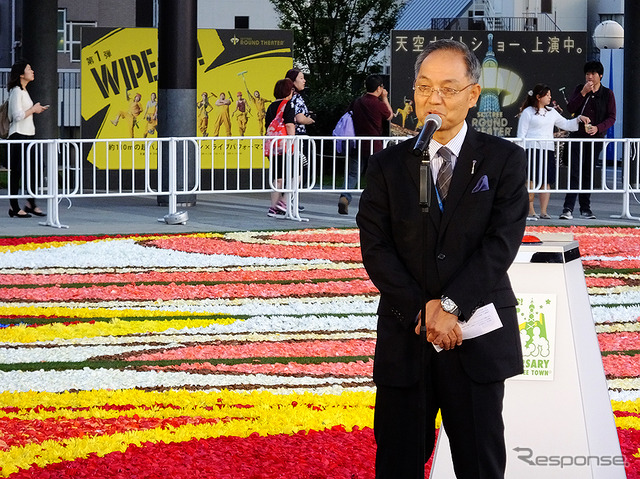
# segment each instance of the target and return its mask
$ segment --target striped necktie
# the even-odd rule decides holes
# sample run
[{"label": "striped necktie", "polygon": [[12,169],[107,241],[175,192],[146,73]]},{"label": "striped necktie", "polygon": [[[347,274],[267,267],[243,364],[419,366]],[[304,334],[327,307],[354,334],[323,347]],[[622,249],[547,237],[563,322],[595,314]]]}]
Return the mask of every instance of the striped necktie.
[{"label": "striped necktie", "polygon": [[442,202],[444,202],[447,196],[451,180],[453,173],[453,169],[451,160],[452,152],[446,147],[442,147],[438,150],[438,154],[443,158],[443,162],[438,172],[436,183],[436,186]]}]

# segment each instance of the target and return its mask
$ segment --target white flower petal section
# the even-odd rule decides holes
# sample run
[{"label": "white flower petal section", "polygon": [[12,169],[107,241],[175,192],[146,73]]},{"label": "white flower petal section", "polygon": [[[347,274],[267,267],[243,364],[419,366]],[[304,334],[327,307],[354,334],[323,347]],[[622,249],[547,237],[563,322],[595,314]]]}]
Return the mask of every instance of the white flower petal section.
[{"label": "white flower petal section", "polygon": [[242,257],[230,255],[210,255],[198,253],[191,253],[165,249],[146,247],[139,244],[134,239],[125,239],[112,241],[97,241],[81,244],[71,244],[63,246],[24,251],[0,252],[0,268],[92,268],[121,267],[145,267],[149,268],[158,267],[214,267],[255,265],[272,265],[318,263],[329,262],[328,260],[294,260],[254,257]]},{"label": "white flower petal section", "polygon": [[623,304],[636,305],[640,304],[640,290],[631,290],[616,294],[609,294],[593,296],[592,294],[589,298],[591,305],[614,304]]},{"label": "white flower petal section", "polygon": [[627,391],[609,391],[610,401],[634,401],[640,399],[640,390],[629,390]]},{"label": "white flower petal section", "polygon": [[347,316],[343,317],[327,316],[305,316],[301,317],[277,315],[279,316],[255,316],[243,321],[237,321],[230,325],[221,325],[215,324],[194,328],[186,328],[179,330],[183,334],[205,334],[228,333],[259,332],[285,332],[308,331],[346,331],[364,329],[374,330],[378,319],[374,316]]},{"label": "white flower petal section", "polygon": [[619,323],[636,322],[640,316],[640,306],[618,306],[614,307],[596,306],[592,306],[592,312],[594,320],[596,324],[609,323]]},{"label": "white flower petal section", "polygon": [[338,385],[345,383],[352,385],[356,383],[369,383],[372,378],[364,377],[337,378],[333,377],[283,377],[259,374],[251,375],[221,375],[147,371],[142,372],[84,368],[83,370],[49,371],[34,371],[24,372],[18,371],[0,372],[0,382],[3,391],[16,392],[36,391],[41,392],[63,392],[69,390],[125,389],[165,387],[178,389],[189,386],[216,388],[239,386],[255,386],[255,387],[286,384],[294,388],[322,386],[328,383]]},{"label": "white flower petal section", "polygon": [[589,256],[582,256],[581,259],[583,261],[619,261],[632,260],[636,260],[640,259],[640,256],[617,256],[595,255]]},{"label": "white flower petal section", "polygon": [[[346,296],[307,298],[278,298],[260,299],[252,298],[230,299],[181,300],[169,301],[107,301],[86,303],[82,302],[74,303],[47,302],[39,303],[40,307],[49,307],[105,308],[114,311],[114,317],[118,317],[117,310],[140,310],[144,315],[149,311],[183,312],[217,314],[232,316],[306,315],[317,315],[376,314],[379,300],[379,295],[370,296]],[[0,306],[9,307],[30,307],[34,303],[16,303],[0,302]]]},{"label": "white flower petal section", "polygon": [[622,389],[620,390],[636,390],[636,391],[640,389],[640,378],[637,377],[633,378],[620,378],[607,380],[608,386],[610,390]]}]

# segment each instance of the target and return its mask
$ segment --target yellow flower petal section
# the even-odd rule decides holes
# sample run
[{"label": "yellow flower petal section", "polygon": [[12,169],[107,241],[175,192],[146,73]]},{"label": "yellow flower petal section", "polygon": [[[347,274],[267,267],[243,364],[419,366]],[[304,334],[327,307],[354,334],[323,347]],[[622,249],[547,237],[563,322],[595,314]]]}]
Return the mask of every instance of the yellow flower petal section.
[{"label": "yellow flower petal section", "polygon": [[[293,434],[305,430],[322,430],[340,425],[350,432],[355,427],[373,427],[374,392],[344,392],[339,395],[292,394],[278,395],[268,392],[229,392],[210,393],[185,391],[151,392],[122,390],[118,391],[98,391],[71,393],[36,393],[0,394],[0,406],[24,408],[24,413],[12,413],[22,419],[40,418],[46,419],[44,408],[59,408],[53,413],[58,417],[108,417],[114,412],[102,411],[103,415],[93,408],[108,405],[171,405],[175,410],[164,408],[156,413],[152,410],[142,413],[148,415],[194,415],[210,417],[233,418],[212,424],[193,425],[189,424],[177,427],[168,427],[98,436],[91,436],[61,440],[48,440],[38,444],[29,444],[0,452],[1,475],[5,477],[21,468],[29,468],[34,464],[41,467],[58,462],[83,458],[92,453],[102,456],[114,451],[125,451],[130,444],[140,445],[145,442],[179,442],[225,436],[244,437],[257,433],[263,436],[279,434]],[[78,411],[66,411],[61,408],[71,408],[90,405],[90,410]],[[42,409],[38,413],[28,410],[38,406]],[[127,411],[125,416],[135,412]]]},{"label": "yellow flower petal section", "polygon": [[41,407],[68,408],[85,407],[98,407],[107,405],[144,407],[153,404],[168,404],[182,408],[213,406],[221,404],[260,406],[267,404],[277,404],[297,402],[303,404],[313,404],[323,407],[343,407],[347,405],[361,404],[373,407],[373,392],[347,391],[340,394],[319,394],[305,393],[277,394],[267,391],[256,391],[246,392],[225,390],[218,392],[190,391],[185,390],[149,391],[127,389],[125,390],[100,390],[56,393],[31,391],[25,392],[0,392],[0,407],[10,407],[22,409]]},{"label": "yellow flower petal section", "polygon": [[[0,246],[0,252],[28,251],[40,249],[54,248],[71,245],[80,245],[92,242],[97,242],[133,240],[138,242],[152,240],[164,239],[177,236],[175,235],[151,235],[124,237],[108,237],[91,239],[60,241],[56,241],[25,243],[17,245],[8,245]],[[181,235],[187,237],[224,237],[223,233],[195,233],[191,234]]]},{"label": "yellow flower petal section", "polygon": [[102,336],[123,336],[142,333],[161,332],[171,329],[182,330],[180,329],[204,327],[214,324],[222,324],[226,325],[234,323],[236,319],[222,316],[218,318],[198,319],[192,318],[169,320],[159,320],[125,321],[115,318],[108,322],[86,323],[67,325],[57,323],[35,327],[30,327],[23,324],[8,328],[0,329],[0,343],[27,343],[60,339],[88,338]]},{"label": "yellow flower petal section", "polygon": [[106,318],[149,317],[177,317],[181,316],[186,317],[211,316],[213,313],[204,313],[177,311],[173,311],[169,312],[161,310],[135,309],[121,309],[76,307],[42,306],[20,306],[0,305],[0,316],[20,315],[25,316],[63,317],[76,318]]},{"label": "yellow flower petal section", "polygon": [[0,246],[0,252],[30,251],[40,249],[55,248],[70,245],[79,245],[84,244],[90,241],[65,241],[61,242],[57,241],[53,241],[41,243],[26,243],[18,245],[8,245]]},{"label": "yellow flower petal section", "polygon": [[615,423],[617,428],[627,429],[631,429],[640,430],[640,418],[636,417],[615,417]]},{"label": "yellow flower petal section", "polygon": [[616,400],[611,401],[613,410],[616,411],[630,412],[631,413],[640,414],[640,399],[630,401],[614,401]]}]

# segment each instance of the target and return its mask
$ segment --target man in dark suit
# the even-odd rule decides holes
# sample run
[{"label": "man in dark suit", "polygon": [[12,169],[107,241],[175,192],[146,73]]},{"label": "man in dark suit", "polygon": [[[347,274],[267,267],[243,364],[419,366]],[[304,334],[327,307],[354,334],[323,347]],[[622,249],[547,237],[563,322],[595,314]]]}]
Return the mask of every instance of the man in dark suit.
[{"label": "man in dark suit", "polygon": [[[523,237],[528,207],[525,151],[510,142],[472,130],[465,121],[469,109],[475,105],[480,95],[480,63],[466,45],[446,39],[429,44],[417,59],[414,100],[418,119],[436,113],[443,121],[430,143],[432,177],[438,179],[427,214],[419,202],[419,170],[421,159],[412,154],[415,138],[371,156],[367,176],[367,186],[362,195],[357,216],[364,266],[380,293],[374,375],[377,390],[374,426],[377,445],[376,478],[423,478],[425,464],[434,448],[435,418],[439,408],[449,439],[457,478],[503,478],[506,462],[502,409],[505,379],[523,372],[523,366],[516,311],[516,301],[507,274]],[[503,326],[478,338],[463,340],[458,321],[467,321],[478,307],[494,304]],[[426,308],[427,340],[425,358],[421,363],[420,319],[422,307]],[[432,345],[444,348],[439,353]],[[424,392],[419,386],[422,375]]]}]

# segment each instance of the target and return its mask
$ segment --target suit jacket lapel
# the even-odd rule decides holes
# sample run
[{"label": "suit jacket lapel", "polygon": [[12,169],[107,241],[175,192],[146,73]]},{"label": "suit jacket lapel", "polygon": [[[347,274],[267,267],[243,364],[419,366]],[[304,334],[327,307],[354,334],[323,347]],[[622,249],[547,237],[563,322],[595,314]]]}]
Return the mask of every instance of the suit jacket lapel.
[{"label": "suit jacket lapel", "polygon": [[475,178],[480,177],[479,171],[483,158],[480,153],[481,143],[478,139],[476,132],[471,128],[469,128],[464,142],[455,166],[443,214],[442,223],[443,229],[453,215],[463,194],[468,190],[470,182]]}]

